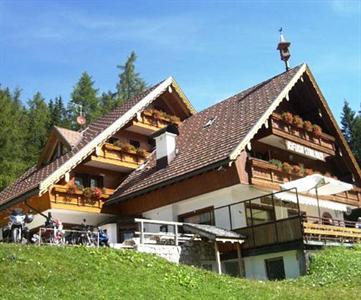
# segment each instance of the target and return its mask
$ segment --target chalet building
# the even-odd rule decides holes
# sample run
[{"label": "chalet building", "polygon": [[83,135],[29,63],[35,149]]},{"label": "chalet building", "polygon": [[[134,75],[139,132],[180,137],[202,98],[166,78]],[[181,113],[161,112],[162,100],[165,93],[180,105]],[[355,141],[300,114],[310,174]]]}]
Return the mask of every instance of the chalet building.
[{"label": "chalet building", "polygon": [[[361,202],[361,172],[308,66],[302,64],[252,87],[197,113],[175,81],[170,78],[150,88],[130,101],[122,105],[79,132],[54,127],[37,165],[30,169],[10,186],[0,193],[0,226],[6,226],[10,212],[16,207],[45,214],[50,213],[63,221],[67,229],[86,219],[86,223],[106,228],[112,242],[120,243],[132,237],[137,228],[134,218],[167,222],[158,229],[163,232],[172,231],[172,222],[191,224],[184,231],[206,236],[215,241],[218,257],[202,260],[199,256],[199,265],[207,268],[259,279],[292,278],[304,273],[308,253],[326,245],[353,244],[361,239],[361,229],[355,228]],[[34,230],[44,223],[44,218],[38,214],[31,225]],[[224,242],[236,238],[241,242],[240,251]],[[241,252],[242,267],[238,269],[239,258]]]}]

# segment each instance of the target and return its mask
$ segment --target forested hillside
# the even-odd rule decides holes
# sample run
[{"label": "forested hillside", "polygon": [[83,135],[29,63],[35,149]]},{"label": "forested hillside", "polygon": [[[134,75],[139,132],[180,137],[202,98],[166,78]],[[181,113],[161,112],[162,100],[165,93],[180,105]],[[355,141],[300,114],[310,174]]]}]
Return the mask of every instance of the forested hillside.
[{"label": "forested hillside", "polygon": [[128,100],[134,95],[146,89],[146,84],[135,70],[136,53],[132,52],[124,65],[117,66],[120,70],[119,77],[115,85],[115,90],[102,92],[97,89],[94,79],[87,72],[83,72],[79,80],[75,84],[71,95],[64,97],[60,94],[52,99],[45,99],[39,90],[31,99],[22,99],[21,89],[12,90],[0,85],[0,191],[12,182],[24,171],[36,164],[40,153],[47,140],[49,132],[54,125],[80,131],[80,127],[76,122],[76,117],[82,113],[86,118],[88,124],[123,102]]}]

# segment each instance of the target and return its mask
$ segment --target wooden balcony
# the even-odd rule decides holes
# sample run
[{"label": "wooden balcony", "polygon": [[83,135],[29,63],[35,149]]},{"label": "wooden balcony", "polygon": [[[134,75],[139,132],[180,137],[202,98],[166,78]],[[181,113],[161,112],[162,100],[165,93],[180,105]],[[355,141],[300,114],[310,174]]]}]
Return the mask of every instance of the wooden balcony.
[{"label": "wooden balcony", "polygon": [[129,149],[125,149],[114,145],[109,143],[105,143],[101,148],[97,149],[93,155],[92,154],[90,158],[86,165],[109,170],[124,172],[129,172],[139,167],[139,165],[143,164],[145,160],[149,153],[144,150],[141,156],[138,151]]},{"label": "wooden balcony", "polygon": [[149,111],[144,111],[133,120],[127,130],[130,131],[149,136],[160,129],[165,127],[171,124],[179,125],[180,121],[177,117],[164,114],[160,114]]},{"label": "wooden balcony", "polygon": [[[280,184],[304,177],[300,175],[292,173],[288,173],[279,168],[275,165],[269,162],[261,160],[254,158],[249,159],[250,181],[251,184],[264,188],[268,190],[280,190]],[[354,186],[354,189],[349,191],[329,196],[320,196],[320,199],[322,199],[340,202],[348,204],[355,206],[359,206],[361,202],[361,196],[360,189]]]},{"label": "wooden balcony", "polygon": [[88,198],[84,196],[83,190],[74,190],[70,192],[66,185],[53,185],[49,192],[51,205],[52,208],[68,209],[73,210],[89,212],[94,212],[99,213],[101,210],[104,202],[113,194],[114,190],[106,188],[102,189],[102,193],[100,197],[97,198],[93,197]]},{"label": "wooden balcony", "polygon": [[306,244],[314,245],[335,244],[348,244],[359,243],[361,240],[361,229],[355,227],[355,223],[346,221],[334,220],[331,221],[314,217],[307,217],[305,218],[297,216],[279,220],[233,230],[247,237],[243,246],[244,249],[250,249],[284,243],[290,242],[301,241]]},{"label": "wooden balcony", "polygon": [[306,131],[304,128],[300,128],[294,125],[289,124],[285,122],[279,114],[273,113],[270,120],[270,128],[268,129],[267,136],[262,138],[261,141],[265,143],[270,144],[279,148],[285,147],[284,140],[290,141],[295,143],[306,147],[323,153],[327,155],[335,155],[336,148],[335,147],[335,139],[334,137],[322,132],[320,136],[316,136],[314,133]]}]

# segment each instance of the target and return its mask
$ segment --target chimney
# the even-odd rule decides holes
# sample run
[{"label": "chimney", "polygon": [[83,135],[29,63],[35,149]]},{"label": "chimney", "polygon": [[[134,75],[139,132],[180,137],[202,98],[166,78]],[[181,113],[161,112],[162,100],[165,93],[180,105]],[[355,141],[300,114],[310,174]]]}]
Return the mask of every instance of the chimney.
[{"label": "chimney", "polygon": [[176,138],[179,134],[177,126],[173,125],[168,125],[168,126],[156,132],[151,137],[155,139],[156,149],[156,161],[157,169],[165,168],[176,156]]}]

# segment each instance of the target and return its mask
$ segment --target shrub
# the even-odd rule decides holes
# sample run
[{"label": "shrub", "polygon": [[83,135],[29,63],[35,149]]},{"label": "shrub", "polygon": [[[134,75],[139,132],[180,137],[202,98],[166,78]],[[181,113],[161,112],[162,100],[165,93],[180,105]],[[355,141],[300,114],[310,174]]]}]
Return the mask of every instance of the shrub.
[{"label": "shrub", "polygon": [[291,124],[292,124],[293,120],[293,116],[292,113],[288,112],[283,112],[282,114],[282,118],[286,123]]}]

